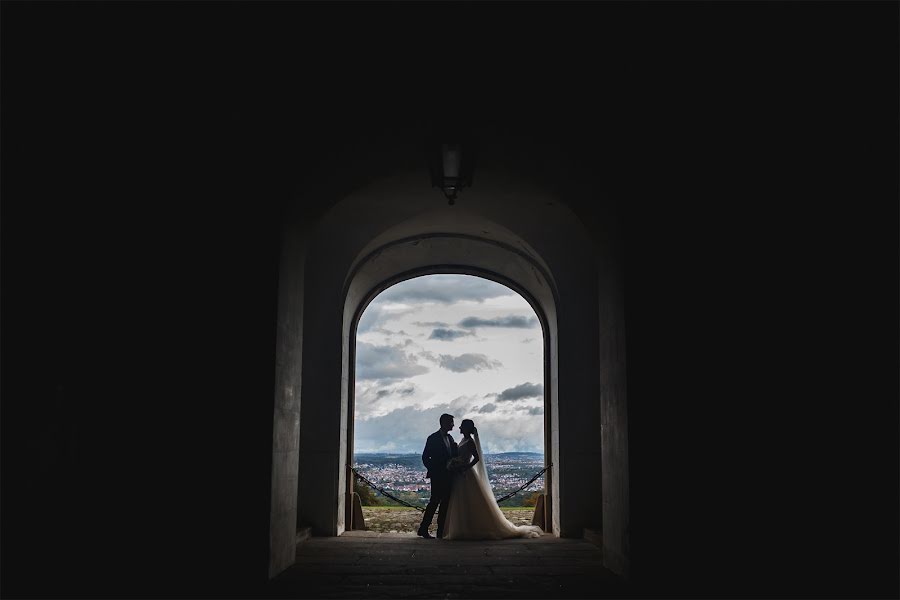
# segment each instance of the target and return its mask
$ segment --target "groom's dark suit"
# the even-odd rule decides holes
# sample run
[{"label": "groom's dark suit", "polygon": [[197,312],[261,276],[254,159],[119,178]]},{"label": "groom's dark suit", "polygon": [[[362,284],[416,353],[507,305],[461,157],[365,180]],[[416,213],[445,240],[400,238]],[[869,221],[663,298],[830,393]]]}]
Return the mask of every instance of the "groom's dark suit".
[{"label": "groom's dark suit", "polygon": [[[425,511],[419,531],[427,531],[432,521],[435,511],[440,507],[438,518],[437,537],[442,537],[448,508],[451,483],[451,475],[445,467],[449,459],[458,455],[458,449],[457,444],[450,435],[439,430],[428,436],[422,456],[423,463],[428,469],[426,477],[431,480],[431,497]],[[449,450],[444,440],[445,436],[449,444]]]}]

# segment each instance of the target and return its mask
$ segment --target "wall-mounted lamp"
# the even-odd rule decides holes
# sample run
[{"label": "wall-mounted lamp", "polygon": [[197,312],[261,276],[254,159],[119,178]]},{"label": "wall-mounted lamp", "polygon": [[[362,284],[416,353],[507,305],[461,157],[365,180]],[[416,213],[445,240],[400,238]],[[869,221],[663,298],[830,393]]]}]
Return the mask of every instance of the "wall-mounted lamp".
[{"label": "wall-mounted lamp", "polygon": [[453,143],[432,143],[430,154],[430,165],[432,186],[440,188],[447,198],[450,205],[454,205],[458,194],[464,187],[471,187],[474,162],[474,146],[470,143],[457,142]]}]

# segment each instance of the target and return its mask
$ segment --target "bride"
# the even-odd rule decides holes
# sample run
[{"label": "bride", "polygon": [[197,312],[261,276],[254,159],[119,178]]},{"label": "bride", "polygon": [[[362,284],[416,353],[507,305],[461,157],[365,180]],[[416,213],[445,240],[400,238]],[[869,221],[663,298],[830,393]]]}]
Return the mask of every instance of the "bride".
[{"label": "bride", "polygon": [[477,430],[472,419],[463,419],[459,429],[464,437],[458,447],[458,456],[448,463],[448,468],[455,473],[451,490],[444,535],[444,539],[454,540],[467,539],[500,539],[520,537],[539,537],[543,532],[539,526],[516,526],[508,521],[499,507],[493,495],[486,471]]}]

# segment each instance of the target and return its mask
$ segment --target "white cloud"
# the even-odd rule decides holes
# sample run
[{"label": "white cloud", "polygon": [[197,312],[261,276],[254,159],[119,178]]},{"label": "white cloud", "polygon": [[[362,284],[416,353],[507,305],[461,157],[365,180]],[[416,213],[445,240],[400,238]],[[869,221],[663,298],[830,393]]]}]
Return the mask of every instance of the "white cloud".
[{"label": "white cloud", "polygon": [[357,381],[355,388],[355,417],[357,422],[375,417],[382,416],[400,408],[409,406],[420,407],[426,405],[432,397],[432,393],[411,382],[406,381],[398,383],[390,381],[375,380],[373,381]]},{"label": "white cloud", "polygon": [[385,302],[401,302],[405,303],[418,302],[433,302],[445,304],[450,304],[461,301],[466,301],[482,302],[487,299],[500,296],[517,295],[513,290],[490,280],[472,276],[439,274],[414,278],[397,284],[387,289],[378,296],[378,300]]},{"label": "white cloud", "polygon": [[411,385],[404,387],[387,388],[379,389],[376,393],[376,397],[380,399],[385,397],[394,395],[405,396],[409,396],[415,393],[415,386]]},{"label": "white cloud", "polygon": [[[455,415],[457,427],[463,418],[472,418],[478,426],[486,451],[543,451],[543,394],[532,389],[515,390],[522,385],[542,387],[544,368],[540,330],[480,324],[477,332],[454,325],[471,318],[496,324],[519,324],[537,321],[533,308],[519,295],[499,284],[467,275],[422,276],[396,285],[374,299],[363,314],[357,336],[358,374],[355,384],[355,451],[421,452],[425,437],[438,428],[438,418],[443,411]],[[439,336],[428,338],[436,328],[468,334],[455,336],[452,342]],[[419,289],[413,292],[386,294],[400,285]],[[434,276],[444,280],[438,286],[422,284]],[[526,339],[537,343],[523,343],[523,333],[533,336]],[[525,395],[513,400],[510,396],[525,391]],[[370,354],[374,352],[385,355],[378,359]],[[368,316],[374,309],[376,318]]]},{"label": "white cloud", "polygon": [[539,414],[534,415],[515,411],[504,412],[497,408],[484,410],[487,405],[479,408],[476,398],[462,396],[454,399],[450,402],[424,408],[405,406],[368,419],[357,419],[355,427],[355,452],[394,452],[421,453],[428,435],[439,429],[439,418],[442,413],[454,414],[455,430],[451,433],[457,442],[462,438],[457,429],[464,418],[471,418],[478,428],[483,448],[486,453],[517,451],[543,452],[543,417]]},{"label": "white cloud", "polygon": [[360,318],[357,327],[357,333],[360,334],[375,330],[382,329],[382,325],[387,321],[396,320],[404,316],[421,310],[421,307],[415,306],[391,305],[377,300],[381,297],[376,297],[366,308]]},{"label": "white cloud", "polygon": [[456,356],[441,354],[438,361],[439,366],[454,372],[465,372],[471,370],[480,371],[488,369],[495,369],[503,366],[501,362],[490,358],[483,354],[471,353],[467,353]]},{"label": "white cloud", "polygon": [[403,379],[414,376],[423,374],[429,371],[428,367],[418,364],[415,355],[404,352],[402,345],[386,346],[373,345],[362,341],[357,341],[356,350],[356,379],[361,380],[368,380],[372,379],[387,380]]},{"label": "white cloud", "polygon": [[489,318],[483,318],[475,316],[469,316],[459,322],[459,326],[467,328],[488,327],[517,328],[533,328],[538,326],[539,322],[537,318],[533,316],[530,317],[518,315],[506,315],[508,316]]},{"label": "white cloud", "polygon": [[524,399],[542,397],[543,395],[543,385],[527,382],[504,390],[496,396],[498,401],[516,401]]},{"label": "white cloud", "polygon": [[427,328],[440,327],[445,328],[451,326],[450,324],[442,321],[434,321],[426,322],[416,321],[412,324],[418,327]]},{"label": "white cloud", "polygon": [[432,330],[431,334],[428,339],[431,339],[447,341],[452,341],[461,337],[470,336],[474,334],[466,331],[437,328]]}]

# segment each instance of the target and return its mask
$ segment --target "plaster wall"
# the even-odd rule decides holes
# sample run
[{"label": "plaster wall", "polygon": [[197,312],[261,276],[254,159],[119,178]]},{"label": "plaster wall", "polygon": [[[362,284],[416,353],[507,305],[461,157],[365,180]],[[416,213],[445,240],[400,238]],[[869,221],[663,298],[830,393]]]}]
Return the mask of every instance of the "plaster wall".
[{"label": "plaster wall", "polygon": [[275,397],[274,406],[269,553],[269,576],[272,577],[290,566],[295,561],[297,511],[300,437],[300,404],[302,373],[303,312],[304,300],[303,288],[305,264],[305,233],[296,226],[285,231],[279,281],[278,318],[276,341]]},{"label": "plaster wall", "polygon": [[599,361],[601,434],[603,438],[601,449],[603,504],[602,522],[604,563],[611,570],[627,577],[630,570],[630,521],[629,498],[630,489],[628,443],[628,418],[626,384],[626,350],[623,287],[621,271],[617,263],[611,259],[612,249],[604,243],[601,247],[606,251],[598,255],[599,271],[599,288],[604,291],[599,297]]}]

